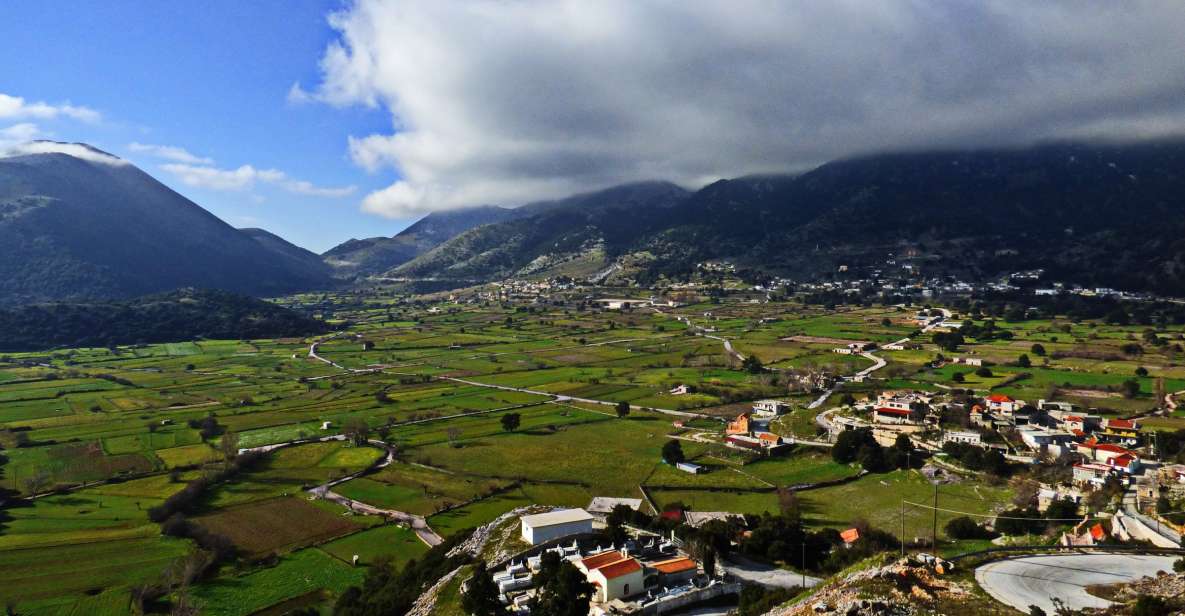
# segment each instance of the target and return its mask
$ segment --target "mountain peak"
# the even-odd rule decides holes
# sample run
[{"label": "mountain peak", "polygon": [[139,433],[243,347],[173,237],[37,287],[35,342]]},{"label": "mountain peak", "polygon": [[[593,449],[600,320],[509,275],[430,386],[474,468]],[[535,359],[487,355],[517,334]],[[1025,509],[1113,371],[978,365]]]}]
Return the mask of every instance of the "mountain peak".
[{"label": "mountain peak", "polygon": [[131,164],[116,156],[88,144],[76,142],[72,143],[47,140],[36,140],[14,146],[1,153],[0,158],[7,158],[53,154],[60,154],[91,162],[120,166]]}]

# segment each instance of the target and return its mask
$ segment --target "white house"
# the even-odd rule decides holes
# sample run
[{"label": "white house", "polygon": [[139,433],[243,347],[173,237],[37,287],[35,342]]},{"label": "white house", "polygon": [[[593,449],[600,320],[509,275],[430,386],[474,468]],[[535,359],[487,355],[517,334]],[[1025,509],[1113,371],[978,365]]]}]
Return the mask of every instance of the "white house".
[{"label": "white house", "polygon": [[635,559],[625,556],[617,551],[608,551],[581,560],[576,563],[577,568],[586,574],[586,579],[596,587],[594,602],[604,603],[617,599],[631,596],[644,591],[644,573],[642,565]]},{"label": "white house", "polygon": [[982,438],[981,433],[969,431],[946,431],[943,435],[943,443],[949,442],[969,444],[979,446],[982,442]]},{"label": "white house", "polygon": [[537,545],[567,536],[592,532],[593,516],[583,509],[577,508],[525,516],[520,517],[522,540],[531,545]]},{"label": "white house", "polygon": [[776,417],[782,415],[790,410],[790,405],[785,402],[777,400],[761,400],[753,403],[753,415],[761,417]]}]

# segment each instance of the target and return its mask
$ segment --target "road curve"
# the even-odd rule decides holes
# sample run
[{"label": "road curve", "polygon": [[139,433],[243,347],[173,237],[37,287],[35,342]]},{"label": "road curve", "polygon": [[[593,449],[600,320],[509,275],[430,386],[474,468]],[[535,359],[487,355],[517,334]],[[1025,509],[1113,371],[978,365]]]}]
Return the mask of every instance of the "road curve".
[{"label": "road curve", "polygon": [[991,562],[976,569],[975,578],[982,588],[996,600],[1027,613],[1030,605],[1036,605],[1049,614],[1057,613],[1053,598],[1059,598],[1069,609],[1106,608],[1111,602],[1088,593],[1085,588],[1090,585],[1120,583],[1155,575],[1161,571],[1172,571],[1172,566],[1177,557],[1133,554],[1090,553],[1029,556]]}]

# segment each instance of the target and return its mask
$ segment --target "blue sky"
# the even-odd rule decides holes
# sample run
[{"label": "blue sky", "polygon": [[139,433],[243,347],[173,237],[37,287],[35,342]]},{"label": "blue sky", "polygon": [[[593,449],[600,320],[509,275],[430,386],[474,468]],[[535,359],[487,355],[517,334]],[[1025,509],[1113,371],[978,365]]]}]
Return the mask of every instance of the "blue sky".
[{"label": "blue sky", "polygon": [[[381,108],[289,103],[288,92],[294,82],[317,83],[320,57],[334,34],[326,22],[327,14],[340,8],[340,2],[219,0],[200,3],[171,1],[149,2],[5,2],[0,12],[0,94],[57,107],[67,102],[99,112],[101,119],[88,121],[67,116],[0,119],[0,129],[19,123],[36,125],[39,137],[90,143],[129,160],[234,226],[262,226],[318,253],[349,238],[394,234],[412,221],[379,217],[359,211],[359,202],[366,193],[390,183],[396,174],[390,169],[369,173],[349,160],[346,136],[391,129],[391,116]],[[282,171],[283,181],[252,180],[218,189],[188,185],[163,165],[179,163],[128,146],[134,143],[178,147],[213,163],[200,165],[222,170],[250,169]],[[289,187],[299,180],[316,187],[355,188],[349,195],[307,195]]]}]

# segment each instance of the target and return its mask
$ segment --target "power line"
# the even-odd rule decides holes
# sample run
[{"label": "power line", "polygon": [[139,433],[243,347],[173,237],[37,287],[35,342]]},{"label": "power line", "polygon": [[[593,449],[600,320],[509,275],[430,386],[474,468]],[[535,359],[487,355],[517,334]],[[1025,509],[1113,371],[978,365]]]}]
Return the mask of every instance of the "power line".
[{"label": "power line", "polygon": [[[1102,516],[1070,518],[1034,518],[1014,516],[1005,516],[993,514],[985,514],[969,512],[932,506],[905,500],[902,502],[913,506],[925,509],[932,509],[947,513],[958,514],[972,517],[1019,520],[1040,520],[1054,522],[1079,522],[1084,520],[1099,520],[1110,519],[1114,516]],[[1159,513],[1160,516],[1185,513],[1185,509],[1181,511],[1167,512]]]}]

